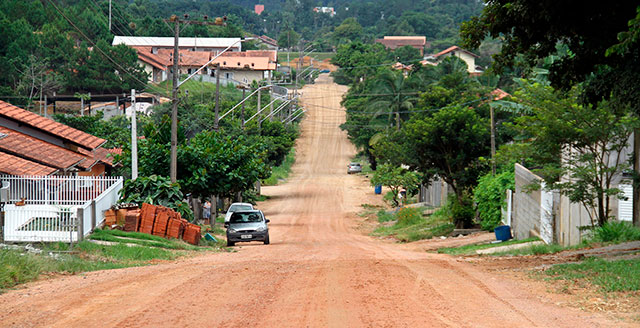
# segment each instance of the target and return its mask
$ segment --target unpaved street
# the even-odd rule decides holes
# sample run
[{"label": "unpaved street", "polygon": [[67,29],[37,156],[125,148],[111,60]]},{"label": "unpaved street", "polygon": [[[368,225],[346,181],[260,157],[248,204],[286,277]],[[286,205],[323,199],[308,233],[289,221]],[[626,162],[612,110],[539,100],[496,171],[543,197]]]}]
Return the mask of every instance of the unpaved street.
[{"label": "unpaved street", "polygon": [[236,247],[237,252],[212,254],[147,267],[97,272],[45,280],[31,284],[26,288],[0,295],[0,326],[107,327],[450,327],[622,327],[623,323],[609,320],[605,317],[558,306],[546,294],[519,281],[477,269],[473,265],[445,255],[414,251],[398,245],[374,239],[354,230],[359,219],[355,214],[362,203],[380,202],[363,177],[346,175],[347,165],[355,150],[338,126],[344,119],[344,112],[339,110],[340,95],[346,91],[346,87],[336,85],[324,74],[315,84],[304,88],[304,100],[309,112],[303,124],[293,174],[288,183],[262,190],[272,198],[259,206],[271,221],[271,245],[249,244]]}]

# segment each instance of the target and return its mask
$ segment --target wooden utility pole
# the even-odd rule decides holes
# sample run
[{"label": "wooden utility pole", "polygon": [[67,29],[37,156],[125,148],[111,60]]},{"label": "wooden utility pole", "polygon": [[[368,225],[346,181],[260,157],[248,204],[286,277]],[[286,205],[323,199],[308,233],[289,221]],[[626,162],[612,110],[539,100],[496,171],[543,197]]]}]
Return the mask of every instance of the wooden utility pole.
[{"label": "wooden utility pole", "polygon": [[179,87],[178,83],[179,73],[179,31],[180,33],[179,24],[179,20],[176,16],[172,16],[171,19],[175,23],[174,40],[173,65],[172,69],[173,77],[172,101],[171,126],[171,140],[170,175],[171,182],[174,183],[177,181],[177,137],[178,103],[178,95]]},{"label": "wooden utility pole", "polygon": [[214,130],[217,131],[219,130],[219,107],[220,85],[220,65],[221,64],[217,63],[215,68],[216,82],[216,87],[215,108]]},{"label": "wooden utility pole", "polygon": [[492,175],[495,176],[496,172],[495,153],[496,153],[495,132],[495,125],[494,110],[493,106],[489,106],[490,108],[490,122],[491,128],[490,126],[491,132],[491,163]]},{"label": "wooden utility pole", "polygon": [[[258,89],[257,100],[257,113],[259,113],[261,109],[261,91],[262,90]],[[258,116],[258,127],[260,131],[261,125],[261,121],[260,119],[262,115],[260,113]]]},{"label": "wooden utility pole", "polygon": [[[244,130],[245,128],[244,124],[245,116],[245,102],[243,102],[241,106],[241,112],[240,116],[241,122],[241,129]],[[242,89],[242,97],[244,101],[245,99],[246,88],[244,86]]]}]

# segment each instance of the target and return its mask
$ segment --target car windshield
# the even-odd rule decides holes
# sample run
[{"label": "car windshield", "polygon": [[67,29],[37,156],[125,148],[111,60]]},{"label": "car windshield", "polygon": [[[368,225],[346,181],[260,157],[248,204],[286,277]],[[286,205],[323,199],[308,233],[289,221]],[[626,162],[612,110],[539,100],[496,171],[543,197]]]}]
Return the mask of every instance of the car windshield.
[{"label": "car windshield", "polygon": [[228,211],[230,212],[243,211],[252,210],[253,208],[249,205],[231,205]]},{"label": "car windshield", "polygon": [[349,165],[354,166],[360,166],[360,163],[352,163]]},{"label": "car windshield", "polygon": [[243,212],[237,212],[232,214],[229,221],[231,223],[240,223],[257,222],[261,222],[262,220],[260,213],[256,212],[245,213]]}]

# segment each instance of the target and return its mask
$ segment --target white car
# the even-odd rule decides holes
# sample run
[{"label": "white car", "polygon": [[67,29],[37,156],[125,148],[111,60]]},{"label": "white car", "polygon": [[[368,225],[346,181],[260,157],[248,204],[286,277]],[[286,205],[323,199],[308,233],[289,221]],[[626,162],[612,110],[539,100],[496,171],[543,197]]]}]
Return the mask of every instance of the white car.
[{"label": "white car", "polygon": [[254,210],[253,205],[249,203],[232,203],[228,209],[225,216],[225,223],[228,223],[230,219],[233,212],[242,211],[247,211]]}]

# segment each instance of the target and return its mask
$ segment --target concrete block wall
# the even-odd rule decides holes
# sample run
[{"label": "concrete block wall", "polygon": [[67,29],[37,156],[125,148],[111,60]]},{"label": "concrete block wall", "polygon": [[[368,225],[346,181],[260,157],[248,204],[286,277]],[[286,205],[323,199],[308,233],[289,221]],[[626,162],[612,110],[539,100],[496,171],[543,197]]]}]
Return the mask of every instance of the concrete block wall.
[{"label": "concrete block wall", "polygon": [[515,164],[515,191],[513,195],[512,234],[517,239],[529,238],[531,230],[540,232],[541,204],[541,194],[540,190],[528,191],[527,187],[533,183],[543,181],[540,177],[534,174],[523,166]]}]

